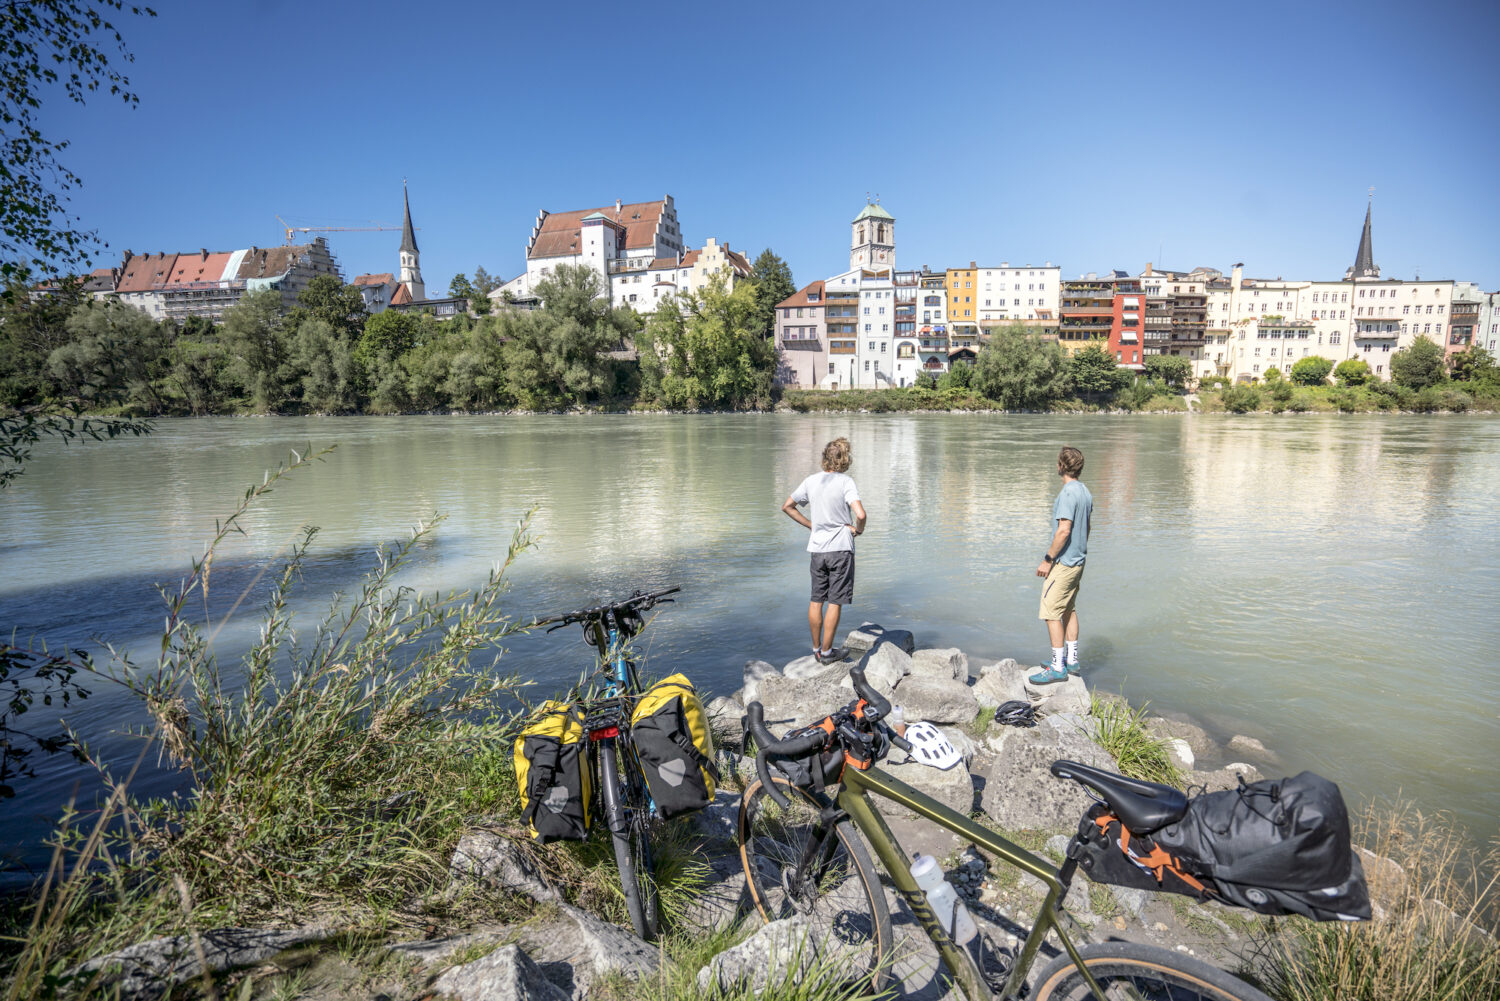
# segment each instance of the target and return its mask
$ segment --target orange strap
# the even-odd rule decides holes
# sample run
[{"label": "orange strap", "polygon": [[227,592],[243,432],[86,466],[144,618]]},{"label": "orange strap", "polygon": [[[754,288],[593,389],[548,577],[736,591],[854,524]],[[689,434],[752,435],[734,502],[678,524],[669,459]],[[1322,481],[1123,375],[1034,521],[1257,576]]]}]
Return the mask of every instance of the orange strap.
[{"label": "orange strap", "polygon": [[1163,883],[1165,871],[1169,870],[1180,879],[1195,889],[1201,894],[1207,894],[1205,886],[1198,880],[1181,868],[1174,857],[1153,842],[1151,851],[1144,856],[1136,854],[1129,847],[1130,833],[1117,816],[1106,814],[1094,819],[1096,824],[1108,840],[1108,826],[1112,823],[1120,823],[1119,848],[1134,862],[1152,873],[1159,884]]}]

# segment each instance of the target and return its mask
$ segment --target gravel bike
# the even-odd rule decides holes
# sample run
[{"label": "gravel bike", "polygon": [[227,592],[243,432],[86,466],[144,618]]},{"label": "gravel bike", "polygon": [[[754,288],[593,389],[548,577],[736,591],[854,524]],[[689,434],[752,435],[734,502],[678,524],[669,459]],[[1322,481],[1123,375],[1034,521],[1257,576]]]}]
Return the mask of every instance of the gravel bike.
[{"label": "gravel bike", "polygon": [[[1062,906],[1078,864],[1070,858],[1059,868],[873,766],[895,746],[909,751],[911,746],[886,723],[891,704],[869,686],[861,670],[850,669],[857,699],[823,720],[777,738],[766,728],[761,703],[749,704],[743,726],[755,743],[758,777],[742,794],[737,835],[749,892],[764,921],[802,914],[838,952],[840,963],[877,992],[891,987],[894,943],[886,897],[866,842],[934,945],[951,976],[970,1001],[1136,1001],[1271,1001],[1264,994],[1221,970],[1176,952],[1123,941],[1076,945],[1068,931],[1069,920]],[[1045,884],[1047,892],[1023,945],[1009,964],[991,950],[983,956],[985,969],[952,937],[919,887],[899,843],[870,798],[879,795],[968,840]],[[1181,792],[1061,760],[1051,767],[1056,776],[1079,781],[1122,816],[1146,824],[1186,805]],[[1041,971],[1027,994],[1027,977],[1048,934],[1055,934],[1063,953]]]},{"label": "gravel bike", "polygon": [[630,732],[631,708],[643,690],[634,659],[627,650],[628,642],[645,626],[644,613],[659,603],[670,603],[679,586],[649,593],[638,590],[622,601],[572,611],[532,622],[533,626],[549,625],[548,633],[572,624],[581,624],[586,642],[600,652],[598,673],[605,683],[602,696],[584,701],[585,727],[597,754],[601,811],[610,832],[626,907],[637,936],[649,942],[659,932],[659,909],[650,839],[654,807]]}]

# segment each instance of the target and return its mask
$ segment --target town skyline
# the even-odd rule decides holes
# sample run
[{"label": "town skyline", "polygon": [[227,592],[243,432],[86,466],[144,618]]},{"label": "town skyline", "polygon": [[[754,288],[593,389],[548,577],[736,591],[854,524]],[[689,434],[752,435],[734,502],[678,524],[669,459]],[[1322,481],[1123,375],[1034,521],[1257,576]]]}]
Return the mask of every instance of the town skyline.
[{"label": "town skyline", "polygon": [[[688,246],[713,238],[752,258],[767,246],[788,261],[799,284],[839,268],[839,234],[869,192],[902,218],[904,263],[942,268],[970,261],[1059,264],[1065,277],[1148,263],[1179,269],[1245,264],[1246,275],[1333,280],[1345,270],[1355,245],[1348,220],[1362,215],[1372,185],[1382,265],[1387,276],[1449,278],[1500,289],[1500,248],[1487,238],[1498,219],[1484,181],[1500,141],[1481,127],[1500,72],[1482,50],[1498,13],[1449,5],[1423,14],[1377,4],[1258,14],[1252,39],[1243,20],[1211,11],[1152,23],[1155,50],[1175,52],[1127,91],[1098,61],[1046,57],[1079,30],[1028,11],[960,11],[980,38],[1029,38],[1038,44],[978,63],[962,58],[990,51],[896,7],[869,6],[860,25],[891,28],[869,55],[830,26],[809,49],[783,30],[797,20],[778,10],[738,27],[707,11],[666,17],[644,51],[671,68],[658,74],[596,64],[585,45],[534,51],[563,30],[545,11],[495,18],[478,8],[444,7],[441,25],[416,22],[395,46],[387,33],[396,5],[299,12],[299,31],[169,1],[156,19],[126,25],[139,108],[48,106],[57,131],[74,142],[66,160],[84,179],[71,208],[109,244],[93,266],[115,266],[126,247],[139,252],[280,245],[279,215],[293,226],[400,225],[402,178],[408,180],[431,295],[478,265],[507,280],[523,270],[526,237],[539,211],[674,196]],[[394,269],[400,233],[328,233],[346,276]],[[225,113],[226,94],[190,81],[255,75],[314,83],[329,101],[283,100],[275,87]],[[878,99],[845,101],[837,80],[880,65]],[[600,37],[614,37],[631,23],[617,8],[585,7]],[[897,39],[905,52],[949,50],[950,58],[914,62],[881,53]],[[1417,66],[1408,55],[1439,32],[1446,56]],[[190,143],[141,143],[139,135],[168,136],[190,121]],[[1420,135],[1464,137],[1459,146],[1409,147]],[[853,128],[892,138],[828,142]],[[169,183],[170,197],[120,197]],[[1340,37],[1326,54],[1310,41]],[[607,136],[606,156],[586,149]],[[565,52],[570,74],[554,73]],[[451,31],[459,16],[474,30]]]}]

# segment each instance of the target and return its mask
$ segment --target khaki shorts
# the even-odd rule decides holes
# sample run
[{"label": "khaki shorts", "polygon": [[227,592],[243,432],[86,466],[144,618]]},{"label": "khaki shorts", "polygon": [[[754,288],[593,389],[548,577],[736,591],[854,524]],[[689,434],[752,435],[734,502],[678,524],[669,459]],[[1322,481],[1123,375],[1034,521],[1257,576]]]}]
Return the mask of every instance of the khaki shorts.
[{"label": "khaki shorts", "polygon": [[1061,620],[1066,613],[1074,610],[1084,568],[1084,564],[1073,566],[1055,564],[1044,581],[1040,603],[1039,618],[1043,620]]}]

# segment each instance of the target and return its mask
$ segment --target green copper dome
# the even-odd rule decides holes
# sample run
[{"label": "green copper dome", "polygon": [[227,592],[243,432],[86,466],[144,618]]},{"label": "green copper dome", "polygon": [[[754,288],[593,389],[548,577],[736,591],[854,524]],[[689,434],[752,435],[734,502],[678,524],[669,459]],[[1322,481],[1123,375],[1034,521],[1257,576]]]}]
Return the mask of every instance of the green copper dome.
[{"label": "green copper dome", "polygon": [[857,222],[867,218],[871,218],[883,220],[894,221],[894,217],[880,205],[875,203],[868,203],[859,214],[853,222]]}]

